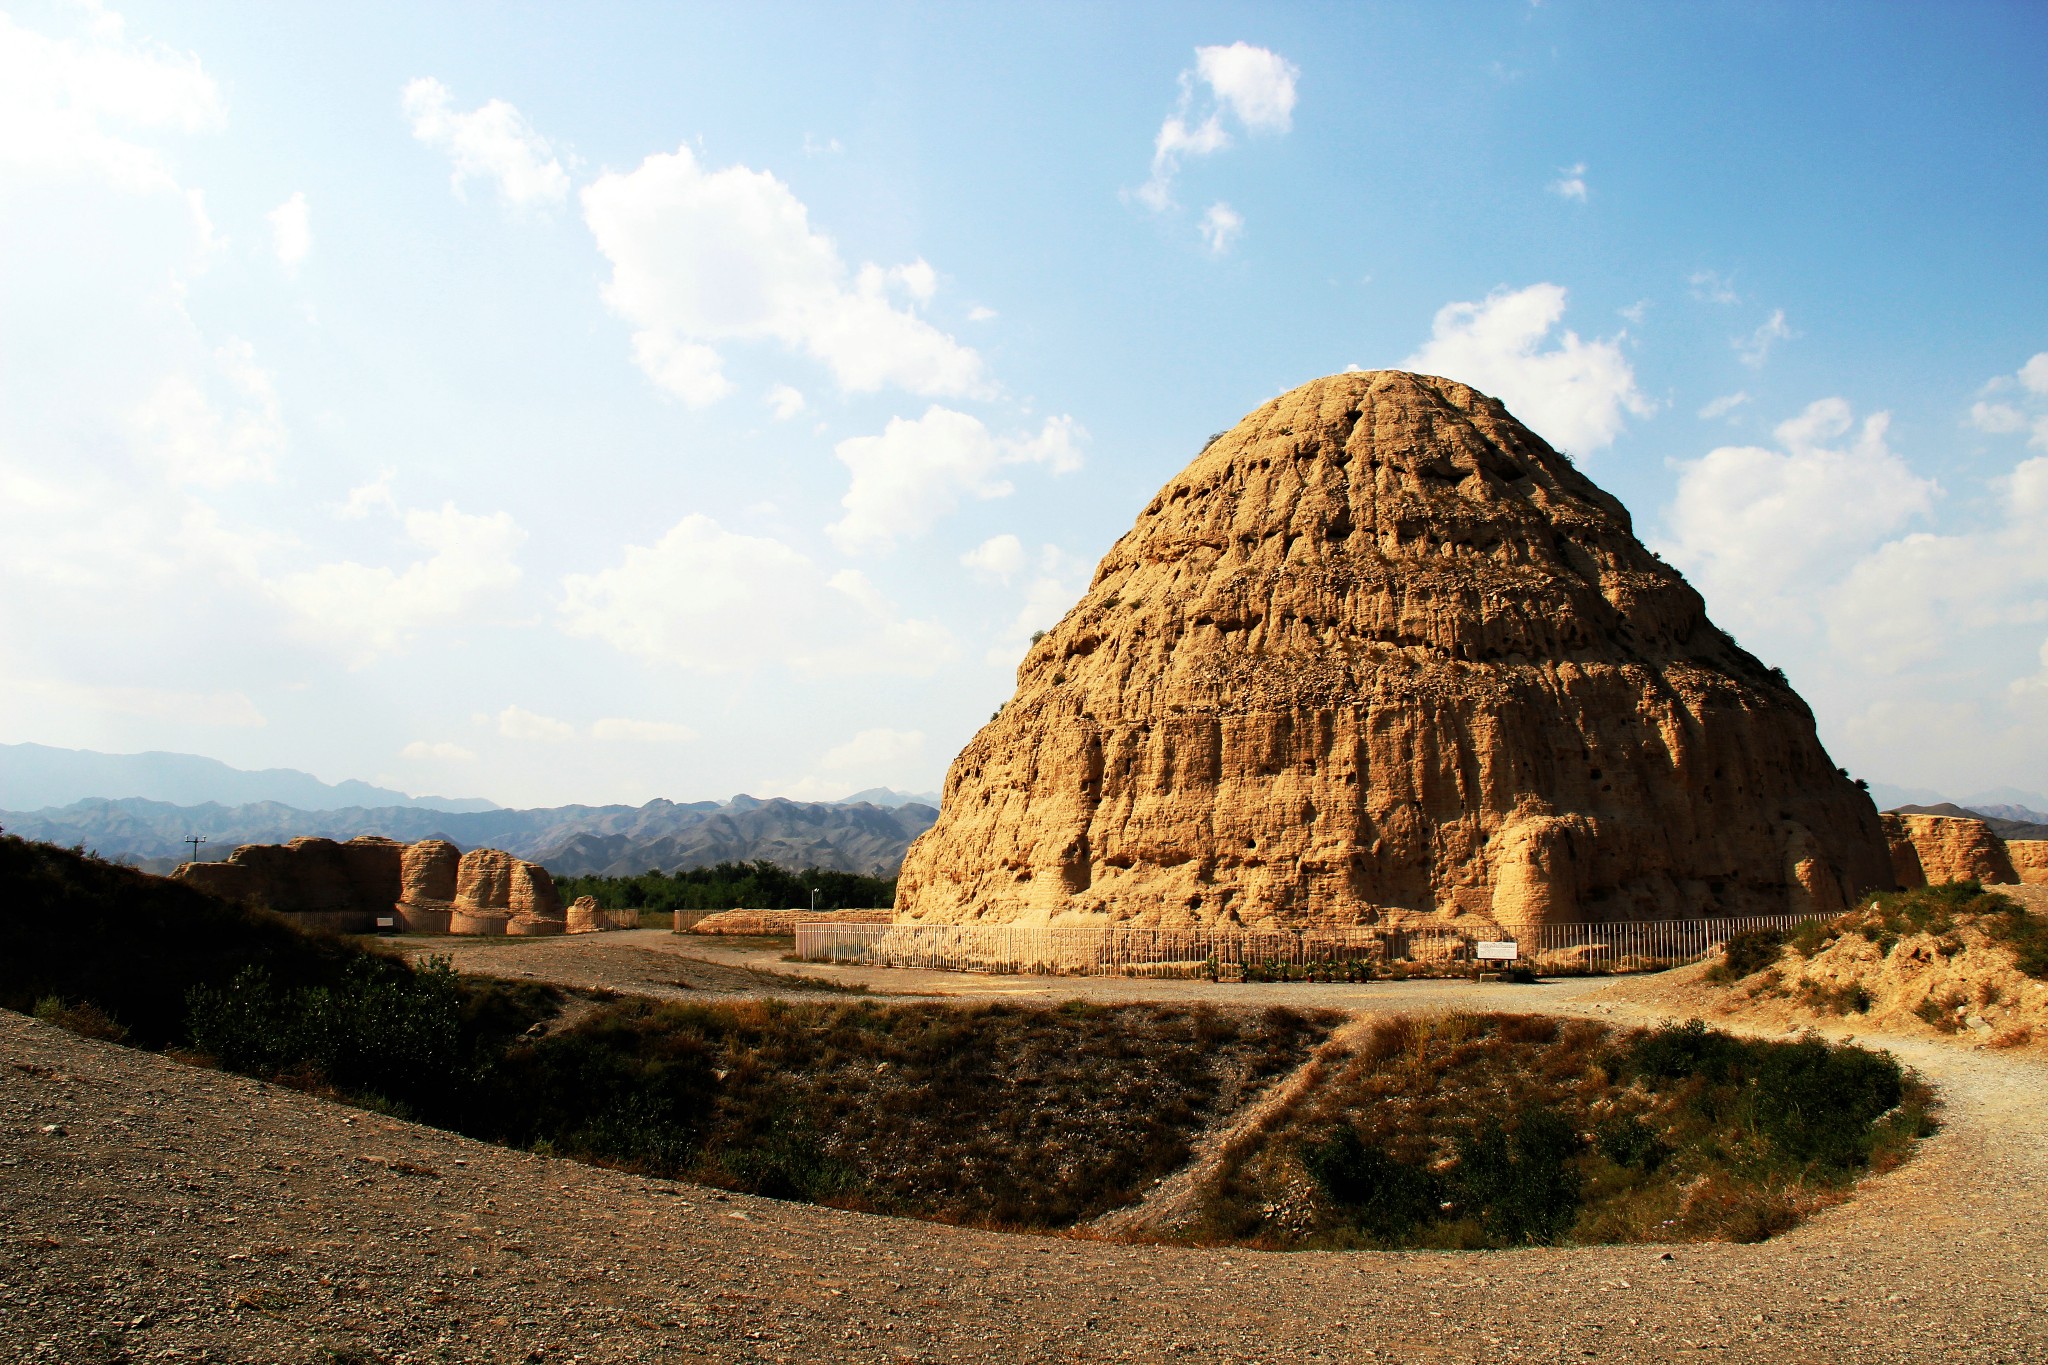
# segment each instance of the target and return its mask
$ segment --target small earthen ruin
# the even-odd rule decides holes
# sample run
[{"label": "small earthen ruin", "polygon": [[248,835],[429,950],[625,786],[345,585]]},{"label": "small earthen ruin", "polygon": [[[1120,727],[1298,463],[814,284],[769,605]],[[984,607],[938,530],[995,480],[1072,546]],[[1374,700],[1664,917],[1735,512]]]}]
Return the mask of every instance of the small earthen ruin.
[{"label": "small earthen ruin", "polygon": [[585,932],[620,927],[619,919],[585,896],[566,909],[547,869],[496,849],[474,849],[465,854],[447,840],[427,839],[409,845],[367,834],[342,843],[322,838],[297,838],[284,845],[244,845],[224,861],[183,864],[172,876],[225,899],[278,912],[303,923],[342,932],[369,932],[384,926],[403,933],[534,936]]},{"label": "small earthen ruin", "polygon": [[1902,889],[1971,879],[1986,884],[2048,884],[2048,840],[2004,840],[1980,819],[1904,812],[1886,812],[1882,817],[1897,882]]},{"label": "small earthen ruin", "polygon": [[1444,917],[1504,926],[1836,910],[1895,875],[1876,807],[1821,748],[1810,711],[1785,680],[1708,621],[1698,592],[1634,537],[1627,511],[1492,399],[1458,382],[1393,371],[1332,375],[1270,401],[1218,438],[1162,490],[1101,562],[1083,599],[1027,652],[1013,697],[951,764],[939,822],[911,847],[898,882],[897,922],[1334,927]]}]

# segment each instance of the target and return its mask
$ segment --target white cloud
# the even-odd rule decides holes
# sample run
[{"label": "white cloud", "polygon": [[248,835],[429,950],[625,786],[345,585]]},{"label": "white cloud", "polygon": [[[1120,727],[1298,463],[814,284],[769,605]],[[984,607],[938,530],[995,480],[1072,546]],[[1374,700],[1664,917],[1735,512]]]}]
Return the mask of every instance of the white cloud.
[{"label": "white cloud", "polygon": [[829,749],[820,760],[820,766],[830,771],[869,774],[880,772],[896,773],[911,765],[921,765],[927,738],[922,731],[873,728],[860,731],[850,739]]},{"label": "white cloud", "polygon": [[1796,333],[1787,325],[1784,310],[1778,308],[1748,336],[1735,338],[1731,343],[1742,363],[1751,368],[1761,368],[1777,342],[1795,337]]},{"label": "white cloud", "polygon": [[1751,396],[1745,391],[1740,391],[1716,398],[1702,406],[1698,413],[1698,417],[1703,420],[1713,420],[1727,415],[1743,405],[1751,401]]},{"label": "white cloud", "polygon": [[1560,178],[1552,182],[1549,187],[1551,192],[1563,198],[1586,202],[1588,198],[1588,188],[1586,177],[1587,165],[1582,162],[1560,170]]},{"label": "white cloud", "polygon": [[2034,394],[2048,396],[2048,351],[2032,356],[2019,370],[2017,377],[2025,388]]},{"label": "white cloud", "polygon": [[1284,133],[1291,129],[1291,116],[1297,100],[1298,68],[1274,52],[1239,41],[1227,46],[1212,46],[1197,48],[1197,72],[1213,91],[1219,103],[1230,110],[1250,131]]},{"label": "white cloud", "polygon": [[2015,408],[2007,404],[1978,401],[1971,408],[1969,418],[1970,425],[1982,432],[1993,434],[2007,434],[2024,429],[2028,425],[2025,416]]},{"label": "white cloud", "polygon": [[[1197,47],[1195,69],[1180,74],[1180,96],[1176,111],[1166,117],[1155,137],[1150,179],[1136,192],[1140,201],[1157,212],[1173,207],[1172,183],[1184,159],[1210,155],[1231,145],[1231,136],[1222,123],[1226,114],[1233,116],[1248,132],[1280,134],[1290,131],[1299,69],[1274,52],[1239,41],[1228,46]],[[1199,117],[1194,110],[1198,80],[1210,95]]]},{"label": "white cloud", "polygon": [[978,306],[971,307],[967,315],[969,321],[980,322],[993,320],[999,316],[996,310],[985,306]]},{"label": "white cloud", "polygon": [[477,515],[462,513],[450,502],[437,511],[411,510],[403,518],[407,538],[429,553],[400,570],[348,561],[329,563],[283,576],[267,585],[271,596],[292,613],[296,630],[309,641],[340,650],[358,664],[399,649],[421,630],[464,616],[481,600],[516,583],[521,576],[514,555],[527,536],[507,514]]},{"label": "white cloud", "polygon": [[573,575],[564,580],[560,623],[568,634],[600,639],[625,653],[696,672],[727,673],[776,664],[811,673],[927,673],[953,654],[951,638],[935,623],[902,619],[864,576],[849,570],[828,578],[808,558],[778,540],[729,532],[707,517],[692,513],[651,546],[627,546],[618,565],[594,573]]},{"label": "white cloud", "polygon": [[413,741],[404,746],[400,752],[402,758],[417,761],[427,760],[447,762],[470,762],[476,759],[475,753],[455,743],[445,741],[439,742]]},{"label": "white cloud", "polygon": [[287,271],[295,272],[309,254],[312,242],[310,226],[309,207],[303,192],[297,192],[265,216],[272,229],[272,244],[275,255]]},{"label": "white cloud", "polygon": [[835,446],[835,456],[851,470],[851,481],[841,502],[846,514],[826,529],[835,544],[850,554],[891,548],[898,539],[919,534],[956,509],[963,498],[990,499],[1009,495],[1014,486],[999,474],[1005,466],[1032,463],[1047,465],[1055,474],[1071,472],[1082,464],[1077,442],[1085,435],[1071,417],[1050,417],[1035,437],[998,439],[975,417],[934,405],[919,419],[892,418],[881,435],[850,438]]},{"label": "white cloud", "polygon": [[398,509],[392,490],[396,470],[386,468],[371,482],[351,489],[346,500],[336,511],[337,516],[346,520],[359,520],[378,510],[397,516]]},{"label": "white cloud", "polygon": [[575,728],[570,724],[526,710],[516,705],[509,705],[494,718],[496,729],[501,736],[519,741],[558,743],[575,738]]},{"label": "white cloud", "polygon": [[151,687],[95,685],[68,679],[0,675],[0,696],[11,696],[10,710],[28,698],[92,716],[118,715],[215,728],[263,728],[269,722],[247,694],[238,690],[192,691]]},{"label": "white cloud", "polygon": [[179,374],[164,379],[130,417],[130,426],[142,455],[174,482],[216,487],[246,480],[270,478],[287,439],[271,375],[257,364],[252,346],[232,338],[214,352],[211,386],[232,404],[225,416],[199,379]]},{"label": "white cloud", "polygon": [[1722,305],[1730,305],[1740,301],[1740,296],[1734,289],[1732,279],[1710,270],[1694,272],[1688,280],[1692,296],[1696,300]]},{"label": "white cloud", "polygon": [[1938,487],[1919,477],[1887,446],[1888,413],[1873,414],[1846,444],[1854,425],[1850,406],[1838,397],[1818,401],[1774,430],[1781,448],[1721,447],[1681,467],[1676,499],[1665,515],[1669,538],[1663,549],[1740,628],[1782,622],[1795,613],[1812,614],[1808,589],[1909,521],[1930,514]]},{"label": "white cloud", "polygon": [[807,405],[804,395],[792,386],[778,383],[767,392],[766,401],[777,420],[788,420],[802,413]]},{"label": "white cloud", "polygon": [[666,744],[690,742],[698,738],[698,732],[688,726],[676,723],[618,718],[605,718],[592,723],[590,736],[597,741],[642,744]]},{"label": "white cloud", "polygon": [[1201,236],[1212,254],[1222,255],[1242,232],[1245,220],[1226,202],[1218,201],[1206,211],[1199,225]]},{"label": "white cloud", "polygon": [[569,177],[547,141],[537,133],[514,106],[496,98],[469,112],[455,111],[450,90],[435,78],[418,78],[406,85],[401,99],[417,141],[448,154],[452,162],[451,187],[460,198],[469,179],[493,181],[504,204],[519,208],[560,204],[568,197]]},{"label": "white cloud", "polygon": [[1032,634],[1054,626],[1085,592],[1093,566],[1068,555],[1050,543],[1040,548],[1034,576],[1026,587],[1019,610],[984,655],[988,663],[997,666],[1015,666],[1029,648]]},{"label": "white cloud", "polygon": [[225,127],[225,108],[216,85],[194,54],[176,52],[161,45],[126,42],[117,15],[76,39],[55,38],[30,30],[0,13],[0,168],[53,176],[89,175],[129,192],[181,191],[162,152],[134,138],[137,132],[206,133]]},{"label": "white cloud", "polygon": [[1983,387],[1986,393],[2007,392],[2016,386],[2024,392],[2016,397],[2019,407],[2010,402],[1975,402],[1967,420],[1977,430],[1991,434],[2008,434],[2030,429],[2029,446],[2048,451],[2048,402],[2038,401],[2048,397],[2048,351],[2033,356],[2012,376],[1997,376]]},{"label": "white cloud", "polygon": [[990,538],[960,557],[960,563],[971,570],[978,579],[997,582],[1007,585],[1025,566],[1025,552],[1021,541],[1016,535],[1005,533]]},{"label": "white cloud", "polygon": [[1558,446],[1584,454],[1609,444],[1622,429],[1624,412],[1648,417],[1655,407],[1636,387],[1633,372],[1616,339],[1587,341],[1567,329],[1548,349],[1542,349],[1568,305],[1565,288],[1542,282],[1517,291],[1496,290],[1482,302],[1449,303],[1435,315],[1431,340],[1404,362],[1402,367],[1460,380],[1499,397],[1516,416]]},{"label": "white cloud", "polygon": [[[842,389],[867,393],[889,385],[926,395],[980,395],[989,392],[981,357],[915,313],[936,288],[936,273],[922,260],[890,269],[866,265],[851,278],[833,239],[811,229],[807,209],[777,177],[739,165],[707,173],[687,145],[670,154],[650,156],[633,172],[604,174],[581,192],[585,220],[613,271],[603,293],[609,306],[635,328],[634,357],[651,380],[696,407],[729,392],[713,342],[773,340],[824,363]],[[900,308],[891,295],[908,297]]]}]

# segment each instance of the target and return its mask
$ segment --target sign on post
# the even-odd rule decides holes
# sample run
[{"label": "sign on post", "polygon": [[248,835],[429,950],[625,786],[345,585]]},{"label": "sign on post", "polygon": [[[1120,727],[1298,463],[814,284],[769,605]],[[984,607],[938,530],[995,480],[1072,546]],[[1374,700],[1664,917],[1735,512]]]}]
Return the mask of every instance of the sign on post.
[{"label": "sign on post", "polygon": [[1518,960],[1518,942],[1513,939],[1503,941],[1478,941],[1475,946],[1475,954],[1478,959],[1485,961],[1506,961],[1510,962]]}]

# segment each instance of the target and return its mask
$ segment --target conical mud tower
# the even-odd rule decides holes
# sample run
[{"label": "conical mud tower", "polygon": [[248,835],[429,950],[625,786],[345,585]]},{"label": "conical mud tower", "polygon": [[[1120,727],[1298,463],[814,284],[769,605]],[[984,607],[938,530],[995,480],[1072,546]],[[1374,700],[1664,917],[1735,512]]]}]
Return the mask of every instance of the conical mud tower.
[{"label": "conical mud tower", "polygon": [[1634,538],[1626,511],[1492,399],[1456,382],[1391,371],[1320,379],[1258,408],[1166,486],[1101,562],[1085,597],[1023,660],[1016,694],[951,765],[939,822],[912,846],[899,879],[898,920],[1300,927],[1384,923],[1426,914],[1482,917],[1505,926],[1832,909],[1864,889],[1893,884],[1887,847],[1873,803],[1830,763],[1801,698],[1706,619],[1698,593]]}]

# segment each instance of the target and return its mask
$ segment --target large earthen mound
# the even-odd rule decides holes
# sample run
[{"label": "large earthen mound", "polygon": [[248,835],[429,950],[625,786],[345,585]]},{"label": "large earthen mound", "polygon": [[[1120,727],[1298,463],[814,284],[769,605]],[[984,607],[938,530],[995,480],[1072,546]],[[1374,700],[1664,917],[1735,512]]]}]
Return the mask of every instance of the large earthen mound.
[{"label": "large earthen mound", "polygon": [[1162,490],[1099,565],[1087,594],[1020,664],[1017,694],[952,763],[939,822],[911,848],[899,881],[899,920],[1334,926],[1451,913],[1516,924],[1841,909],[1857,891],[1894,884],[1887,844],[1872,803],[1829,761],[1801,698],[1706,619],[1698,593],[1634,538],[1626,511],[1493,400],[1459,383],[1395,371],[1320,379],[1264,405],[1222,436]]}]

